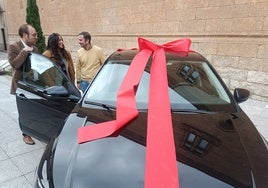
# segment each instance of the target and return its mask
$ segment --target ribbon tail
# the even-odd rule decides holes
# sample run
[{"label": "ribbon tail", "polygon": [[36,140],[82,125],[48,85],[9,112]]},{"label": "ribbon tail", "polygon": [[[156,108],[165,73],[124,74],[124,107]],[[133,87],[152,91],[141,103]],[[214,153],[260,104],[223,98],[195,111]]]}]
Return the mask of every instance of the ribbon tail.
[{"label": "ribbon tail", "polygon": [[160,188],[164,187],[171,188],[178,188],[179,186],[178,172],[174,142],[174,137],[173,133],[172,124],[170,105],[168,91],[168,87],[166,65],[165,54],[163,49],[158,49],[154,54],[153,61],[151,69],[150,84],[150,93],[148,115],[147,142],[146,159],[145,188]]},{"label": "ribbon tail", "polygon": [[[116,130],[114,129],[116,122],[114,121],[110,121],[104,123],[93,125],[89,125],[84,127],[78,128],[78,143],[81,144],[89,141],[94,140],[108,136],[109,136]],[[103,128],[104,126],[105,128],[105,129]],[[101,131],[98,130],[101,129]]]}]

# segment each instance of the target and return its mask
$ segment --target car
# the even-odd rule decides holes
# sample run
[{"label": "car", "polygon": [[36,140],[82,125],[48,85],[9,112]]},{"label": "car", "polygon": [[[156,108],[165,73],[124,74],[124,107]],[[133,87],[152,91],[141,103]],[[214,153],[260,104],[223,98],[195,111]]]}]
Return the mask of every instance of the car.
[{"label": "car", "polygon": [[[55,64],[47,58],[39,54],[32,53],[23,64],[22,71],[22,77],[18,84],[16,98],[22,131],[48,144],[47,145],[36,172],[35,187],[53,187],[57,188],[68,187],[98,187],[135,188],[144,187],[145,181],[147,123],[149,90],[150,86],[150,69],[152,62],[152,58],[150,58],[142,74],[140,83],[136,89],[136,107],[138,111],[138,116],[111,135],[84,143],[78,143],[78,130],[84,127],[99,126],[103,123],[115,120],[117,113],[117,94],[134,57],[138,54],[139,50],[132,49],[126,50],[121,50],[116,51],[109,56],[92,81],[83,95]],[[178,180],[181,188],[204,187],[244,187],[259,188],[268,187],[268,151],[267,142],[257,130],[252,122],[240,107],[239,103],[246,101],[250,95],[249,91],[241,88],[236,88],[232,94],[216,71],[206,58],[199,53],[191,51],[185,57],[175,53],[165,52],[169,97],[176,156],[175,164],[178,170]],[[148,177],[156,180],[160,177]],[[160,119],[164,114],[158,114]],[[162,142],[156,139],[156,143]]]}]

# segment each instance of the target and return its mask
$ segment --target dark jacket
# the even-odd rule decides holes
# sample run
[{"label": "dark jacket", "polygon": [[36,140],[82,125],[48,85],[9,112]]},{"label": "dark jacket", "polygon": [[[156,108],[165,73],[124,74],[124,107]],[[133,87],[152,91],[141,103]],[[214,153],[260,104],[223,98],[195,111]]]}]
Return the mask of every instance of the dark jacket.
[{"label": "dark jacket", "polygon": [[[22,42],[20,41],[19,41],[9,45],[8,52],[8,58],[9,62],[12,67],[12,79],[10,92],[11,94],[15,94],[16,93],[17,85],[18,82],[21,78],[22,74],[21,67],[24,62],[28,56],[29,54],[29,52],[23,50],[24,46]],[[36,48],[34,45],[33,50],[33,52],[38,52],[37,46]]]}]

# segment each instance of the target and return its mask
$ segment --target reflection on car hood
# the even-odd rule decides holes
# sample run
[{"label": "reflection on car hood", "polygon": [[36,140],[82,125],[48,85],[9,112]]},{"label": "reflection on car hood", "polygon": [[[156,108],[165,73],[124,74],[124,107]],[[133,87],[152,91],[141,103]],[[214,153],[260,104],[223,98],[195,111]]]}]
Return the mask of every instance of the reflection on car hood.
[{"label": "reflection on car hood", "polygon": [[[262,186],[266,183],[262,174],[266,174],[263,170],[267,171],[267,152],[260,148],[256,147],[253,152],[265,153],[259,159],[266,159],[262,163],[264,167],[256,165],[260,161],[254,161],[256,154],[251,154],[250,147],[240,141],[244,139],[246,133],[241,130],[242,136],[237,130],[235,126],[245,129],[245,127],[250,127],[252,139],[258,137],[253,125],[246,123],[244,114],[215,116],[215,114],[184,115],[178,114],[173,114],[173,121],[177,154],[179,174],[180,187],[252,187],[254,183],[253,177],[261,182]],[[81,145],[77,144],[77,128],[82,126],[86,123],[93,124],[89,122],[100,122],[97,110],[94,110],[94,116],[86,118],[80,117],[81,114],[71,114],[63,130],[59,139],[54,159],[53,176],[55,187],[113,187],[122,188],[128,187],[132,188],[144,187],[145,147],[146,123],[146,113],[141,113],[138,119],[130,124],[118,137],[111,137],[85,143]],[[244,121],[242,128],[235,121]],[[254,174],[254,168],[259,172]],[[104,113],[100,109],[99,114]]]}]

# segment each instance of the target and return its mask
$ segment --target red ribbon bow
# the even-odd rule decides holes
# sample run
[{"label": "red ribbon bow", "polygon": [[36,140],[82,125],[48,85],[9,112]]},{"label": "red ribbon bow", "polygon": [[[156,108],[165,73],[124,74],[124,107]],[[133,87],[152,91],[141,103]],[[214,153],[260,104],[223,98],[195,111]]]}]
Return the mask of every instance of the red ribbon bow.
[{"label": "red ribbon bow", "polygon": [[116,120],[83,127],[78,129],[78,140],[79,144],[93,140],[110,136],[136,117],[138,116],[138,112],[136,108],[136,103],[135,99],[136,89],[140,81],[142,74],[150,56],[153,55],[150,76],[150,85],[149,98],[148,117],[146,151],[145,187],[148,188],[178,188],[179,186],[178,172],[176,158],[172,125],[171,112],[168,91],[168,86],[166,64],[165,51],[179,54],[184,57],[188,54],[191,42],[191,39],[183,39],[170,42],[160,46],[140,37],[138,40],[140,51],[134,58],[122,83],[118,92],[117,97]]}]

